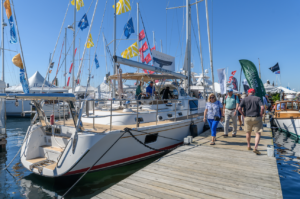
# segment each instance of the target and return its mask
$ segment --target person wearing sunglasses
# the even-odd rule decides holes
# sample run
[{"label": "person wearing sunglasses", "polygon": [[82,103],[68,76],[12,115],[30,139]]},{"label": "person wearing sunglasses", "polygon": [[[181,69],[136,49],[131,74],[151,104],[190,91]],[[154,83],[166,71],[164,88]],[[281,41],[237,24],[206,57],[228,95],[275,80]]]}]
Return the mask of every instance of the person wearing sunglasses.
[{"label": "person wearing sunglasses", "polygon": [[213,145],[215,144],[217,129],[217,128],[219,121],[223,121],[222,109],[223,107],[222,103],[217,100],[215,94],[213,93],[211,93],[208,98],[208,100],[206,104],[203,121],[205,122],[207,121],[210,127],[211,130],[212,142],[209,144]]}]

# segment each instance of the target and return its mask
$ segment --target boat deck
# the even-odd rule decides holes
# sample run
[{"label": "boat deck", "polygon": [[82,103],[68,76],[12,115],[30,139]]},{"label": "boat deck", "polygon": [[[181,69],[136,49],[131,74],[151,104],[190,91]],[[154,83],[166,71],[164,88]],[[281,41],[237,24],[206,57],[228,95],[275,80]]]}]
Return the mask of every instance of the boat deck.
[{"label": "boat deck", "polygon": [[[193,144],[180,147],[133,174],[127,178],[112,186],[101,193],[94,196],[93,199],[106,198],[173,198],[231,198],[251,198],[255,199],[260,198],[282,198],[281,186],[275,157],[267,157],[267,145],[273,145],[272,133],[270,129],[264,128],[258,150],[262,151],[262,155],[257,155],[252,152],[247,150],[245,131],[238,131],[237,137],[231,137],[223,138],[223,132],[217,132],[217,138],[216,145],[212,146],[210,144],[211,139],[209,130],[201,134],[195,138]],[[254,143],[254,134],[253,132],[251,142]]]}]

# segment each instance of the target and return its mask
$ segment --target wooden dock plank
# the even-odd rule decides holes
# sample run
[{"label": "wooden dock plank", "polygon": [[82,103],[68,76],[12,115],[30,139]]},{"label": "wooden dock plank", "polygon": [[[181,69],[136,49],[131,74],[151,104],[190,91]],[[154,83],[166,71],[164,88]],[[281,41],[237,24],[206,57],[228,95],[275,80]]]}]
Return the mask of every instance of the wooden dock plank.
[{"label": "wooden dock plank", "polygon": [[[270,129],[265,128],[260,141],[259,149],[263,155],[257,155],[252,152],[247,150],[245,132],[239,130],[236,137],[230,137],[225,138],[222,136],[223,132],[217,132],[217,138],[216,145],[210,147],[210,130],[203,133],[194,139],[193,145],[183,146],[165,155],[149,165],[138,171],[122,181],[114,185],[96,196],[94,197],[103,198],[109,198],[105,196],[120,198],[207,198],[211,199],[222,198],[228,198],[232,199],[247,198],[251,199],[257,198],[270,199],[275,198],[282,199],[282,192],[278,172],[276,158],[267,156],[267,145],[272,145],[273,141]],[[255,135],[252,133],[252,142],[254,142]]]}]

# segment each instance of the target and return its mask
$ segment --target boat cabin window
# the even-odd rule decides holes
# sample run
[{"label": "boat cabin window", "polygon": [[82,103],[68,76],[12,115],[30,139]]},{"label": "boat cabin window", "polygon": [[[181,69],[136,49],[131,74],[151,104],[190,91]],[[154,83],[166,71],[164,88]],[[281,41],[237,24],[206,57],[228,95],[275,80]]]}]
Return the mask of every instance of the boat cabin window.
[{"label": "boat cabin window", "polygon": [[298,110],[299,109],[298,102],[293,102],[293,108],[294,110]]},{"label": "boat cabin window", "polygon": [[287,102],[287,109],[292,109],[292,102]]},{"label": "boat cabin window", "polygon": [[281,110],[285,110],[286,108],[286,103],[281,103]]},{"label": "boat cabin window", "polygon": [[280,110],[280,104],[279,102],[276,106],[276,110]]}]

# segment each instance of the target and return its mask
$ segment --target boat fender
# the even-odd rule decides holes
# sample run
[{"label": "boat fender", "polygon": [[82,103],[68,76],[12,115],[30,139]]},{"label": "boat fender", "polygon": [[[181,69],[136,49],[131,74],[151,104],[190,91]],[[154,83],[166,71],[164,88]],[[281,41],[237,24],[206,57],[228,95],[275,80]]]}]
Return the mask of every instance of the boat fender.
[{"label": "boat fender", "polygon": [[159,115],[157,115],[157,119],[158,121],[162,121],[163,119],[163,117]]},{"label": "boat fender", "polygon": [[192,121],[190,125],[190,132],[192,137],[196,137],[198,135],[197,131],[198,133],[197,129],[197,125],[195,125],[193,121]]}]

